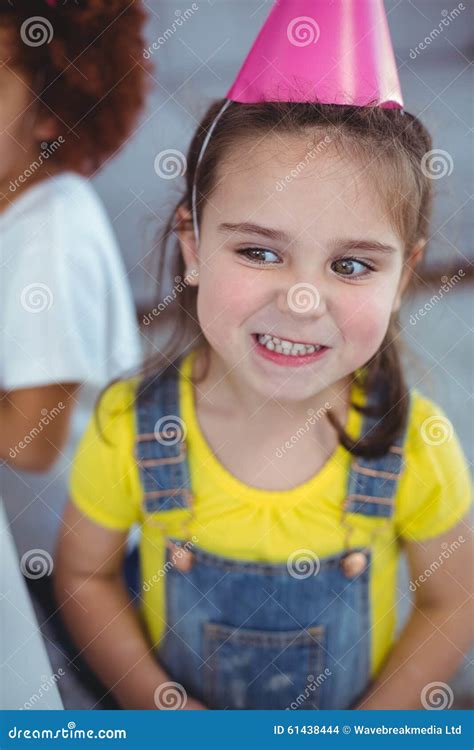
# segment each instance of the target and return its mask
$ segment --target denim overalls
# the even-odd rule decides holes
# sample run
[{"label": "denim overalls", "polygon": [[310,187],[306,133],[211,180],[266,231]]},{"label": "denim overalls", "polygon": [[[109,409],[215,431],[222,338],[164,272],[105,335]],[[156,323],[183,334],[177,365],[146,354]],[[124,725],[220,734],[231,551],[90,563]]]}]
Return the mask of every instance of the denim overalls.
[{"label": "denim overalls", "polygon": [[[346,543],[344,552],[320,558],[294,560],[295,564],[239,560],[216,555],[192,545],[192,564],[184,567],[175,565],[170,542],[183,545],[183,540],[167,539],[165,566],[166,629],[155,654],[171,680],[181,684],[188,694],[213,709],[348,709],[365,693],[370,681],[371,621],[370,596],[371,548],[352,548]],[[143,490],[144,513],[154,516],[172,509],[189,507],[192,499],[185,441],[179,433],[180,415],[178,370],[181,364],[179,360],[157,377],[142,381],[137,395],[136,412],[137,423],[136,454]],[[341,517],[348,543],[351,527],[346,520],[346,513],[380,517],[391,523],[394,496],[403,461],[401,436],[383,457],[375,459],[354,458],[349,474],[347,495]],[[366,433],[373,422],[364,416],[362,432]]]}]

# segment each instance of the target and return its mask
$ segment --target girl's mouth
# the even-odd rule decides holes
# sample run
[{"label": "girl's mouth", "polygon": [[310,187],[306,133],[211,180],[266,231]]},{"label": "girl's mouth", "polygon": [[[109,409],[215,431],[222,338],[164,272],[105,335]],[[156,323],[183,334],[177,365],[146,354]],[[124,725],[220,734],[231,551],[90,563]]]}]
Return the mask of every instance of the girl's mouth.
[{"label": "girl's mouth", "polygon": [[329,347],[321,344],[311,344],[297,343],[268,334],[253,333],[252,337],[255,343],[255,350],[261,356],[279,365],[296,367],[309,364],[321,358],[328,351]]}]

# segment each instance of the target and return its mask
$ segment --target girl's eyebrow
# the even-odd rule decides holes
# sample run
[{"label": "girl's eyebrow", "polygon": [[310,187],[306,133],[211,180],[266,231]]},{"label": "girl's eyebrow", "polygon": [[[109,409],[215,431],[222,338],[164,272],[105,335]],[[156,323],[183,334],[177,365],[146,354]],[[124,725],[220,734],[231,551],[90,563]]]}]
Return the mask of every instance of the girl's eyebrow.
[{"label": "girl's eyebrow", "polygon": [[[335,240],[329,243],[331,252],[345,252],[357,250],[364,250],[374,252],[389,254],[397,252],[397,248],[391,245],[375,240],[357,238],[353,239],[345,239]],[[225,222],[218,225],[218,231],[235,232],[249,234],[256,234],[275,241],[279,241],[290,243],[292,238],[284,231],[262,226],[257,224],[245,222],[241,223],[233,223]]]},{"label": "girl's eyebrow", "polygon": [[252,223],[245,222],[243,223],[231,223],[225,222],[218,225],[218,231],[238,232],[248,234],[256,234],[277,241],[290,242],[290,236],[283,231],[265,227]]},{"label": "girl's eyebrow", "polygon": [[356,250],[363,250],[387,254],[397,253],[397,247],[376,240],[364,239],[357,239],[337,240],[329,243],[331,250],[338,252],[348,252]]}]

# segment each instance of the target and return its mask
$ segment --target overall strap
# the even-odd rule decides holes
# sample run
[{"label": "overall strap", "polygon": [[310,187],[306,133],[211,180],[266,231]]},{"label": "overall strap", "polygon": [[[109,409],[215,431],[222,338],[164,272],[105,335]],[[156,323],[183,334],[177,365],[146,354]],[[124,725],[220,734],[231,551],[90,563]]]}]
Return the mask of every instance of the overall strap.
[{"label": "overall strap", "polygon": [[[364,515],[390,518],[394,513],[394,497],[397,489],[397,485],[404,468],[404,458],[403,447],[406,431],[406,425],[405,430],[397,438],[386,453],[380,457],[366,458],[355,456],[352,462],[349,474],[347,494],[344,507],[344,513],[359,513]],[[380,418],[364,415],[361,433],[361,437],[367,435],[376,425]]]},{"label": "overall strap", "polygon": [[143,491],[144,508],[147,513],[188,507],[190,503],[190,478],[186,450],[186,427],[180,416],[179,391],[179,374],[182,356],[163,371],[159,376],[155,375],[141,381],[138,387],[136,405],[136,432],[135,453]]}]

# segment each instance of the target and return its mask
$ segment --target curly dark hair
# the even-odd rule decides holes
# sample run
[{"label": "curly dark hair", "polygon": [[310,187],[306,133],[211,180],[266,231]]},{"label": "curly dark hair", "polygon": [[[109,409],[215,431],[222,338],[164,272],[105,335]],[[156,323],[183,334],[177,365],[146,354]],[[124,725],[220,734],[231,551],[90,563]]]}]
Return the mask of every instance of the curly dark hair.
[{"label": "curly dark hair", "polygon": [[144,40],[143,31],[146,15],[141,0],[0,0],[0,27],[8,30],[9,58],[7,64],[20,70],[27,78],[45,114],[54,115],[65,143],[49,159],[56,169],[71,169],[86,175],[93,172],[122,146],[132,131],[143,106],[148,89],[150,65],[143,57]]}]

